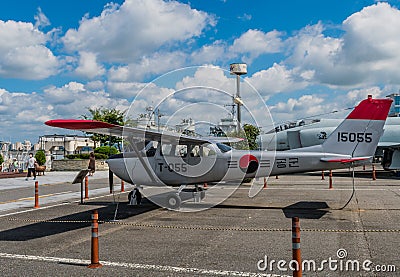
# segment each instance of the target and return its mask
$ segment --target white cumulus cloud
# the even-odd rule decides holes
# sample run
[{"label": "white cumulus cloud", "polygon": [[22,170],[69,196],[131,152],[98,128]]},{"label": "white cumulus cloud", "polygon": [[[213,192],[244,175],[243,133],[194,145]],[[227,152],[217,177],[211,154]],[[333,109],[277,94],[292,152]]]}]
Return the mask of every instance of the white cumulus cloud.
[{"label": "white cumulus cloud", "polygon": [[270,95],[283,92],[288,92],[298,90],[307,87],[308,83],[305,79],[300,76],[296,69],[289,69],[283,65],[278,64],[274,63],[273,66],[265,70],[262,70],[255,73],[250,77],[245,78],[251,85],[255,87],[266,100]]},{"label": "white cumulus cloud", "polygon": [[261,55],[267,53],[276,53],[282,51],[283,44],[281,39],[282,33],[275,30],[265,33],[259,30],[250,29],[234,41],[232,45],[230,50],[234,53],[243,54],[242,60],[245,62],[250,63],[256,58]]},{"label": "white cumulus cloud", "polygon": [[173,1],[151,0],[127,0],[121,6],[115,5],[108,5],[103,11],[100,16],[91,18],[83,18],[78,29],[69,29],[63,39],[66,48],[71,51],[86,51],[97,53],[100,60],[111,62],[135,62],[144,55],[148,55],[159,49],[163,46],[167,47],[175,43],[179,43],[200,35],[204,28],[214,24],[213,17],[204,12],[193,9],[188,5]]},{"label": "white cumulus cloud", "polygon": [[325,27],[321,22],[317,24],[303,28],[298,34],[290,38],[286,42],[290,47],[290,55],[285,63],[303,71],[312,72],[312,82],[319,84],[352,88],[363,87],[370,85],[393,83],[400,83],[400,77],[398,70],[400,63],[400,11],[386,3],[379,3],[366,7],[348,17],[342,24],[343,35],[336,37],[324,35]]},{"label": "white cumulus cloud", "polygon": [[82,51],[80,54],[79,66],[76,68],[75,73],[77,74],[91,79],[104,74],[105,70],[103,66],[97,63],[97,58],[95,54],[90,52]]},{"label": "white cumulus cloud", "polygon": [[44,33],[35,28],[32,23],[17,22],[12,20],[6,21],[0,21],[0,41],[2,42],[0,45],[0,76],[8,78],[18,78],[30,80],[37,80],[46,78],[57,73],[59,62],[57,58],[46,45],[49,39],[47,34]]}]

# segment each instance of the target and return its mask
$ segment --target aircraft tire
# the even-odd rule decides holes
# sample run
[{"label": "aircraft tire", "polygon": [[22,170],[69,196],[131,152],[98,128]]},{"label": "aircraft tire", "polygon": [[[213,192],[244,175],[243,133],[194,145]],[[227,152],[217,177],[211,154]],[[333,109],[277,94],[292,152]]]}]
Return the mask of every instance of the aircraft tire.
[{"label": "aircraft tire", "polygon": [[200,198],[203,199],[205,198],[206,192],[203,188],[199,187],[198,190],[199,193],[200,191]]},{"label": "aircraft tire", "polygon": [[173,193],[167,196],[167,206],[169,209],[176,210],[180,208],[181,204],[181,199],[177,194]]},{"label": "aircraft tire", "polygon": [[129,192],[128,197],[128,203],[132,202],[131,201],[132,196],[133,197],[134,190],[133,190]]},{"label": "aircraft tire", "polygon": [[201,195],[201,199],[204,199],[206,195],[206,192],[203,190],[200,191]]}]

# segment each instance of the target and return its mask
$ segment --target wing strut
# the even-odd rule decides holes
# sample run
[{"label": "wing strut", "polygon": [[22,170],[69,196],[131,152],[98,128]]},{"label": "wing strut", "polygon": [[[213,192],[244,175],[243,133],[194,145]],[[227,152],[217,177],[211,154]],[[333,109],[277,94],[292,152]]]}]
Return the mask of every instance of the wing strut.
[{"label": "wing strut", "polygon": [[154,178],[153,171],[148,167],[148,163],[146,163],[136,145],[137,144],[132,142],[134,142],[133,140],[131,141],[132,147],[135,153],[139,159],[144,168],[151,179],[152,182],[157,183],[156,179]]}]

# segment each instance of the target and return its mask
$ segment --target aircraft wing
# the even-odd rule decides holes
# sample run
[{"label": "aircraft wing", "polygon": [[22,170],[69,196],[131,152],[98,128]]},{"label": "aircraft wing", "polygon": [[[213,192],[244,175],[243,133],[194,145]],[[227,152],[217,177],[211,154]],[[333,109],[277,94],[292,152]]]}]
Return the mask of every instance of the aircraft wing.
[{"label": "aircraft wing", "polygon": [[160,132],[131,127],[117,125],[99,121],[93,120],[60,119],[56,119],[45,122],[46,125],[53,127],[57,127],[65,129],[76,130],[92,133],[115,136],[146,140],[163,141],[177,141],[181,142],[206,143],[211,141],[209,139],[205,139],[176,134],[171,132]]},{"label": "aircraft wing", "polygon": [[203,139],[217,143],[234,143],[239,142],[244,140],[243,138],[231,137],[204,137]]}]

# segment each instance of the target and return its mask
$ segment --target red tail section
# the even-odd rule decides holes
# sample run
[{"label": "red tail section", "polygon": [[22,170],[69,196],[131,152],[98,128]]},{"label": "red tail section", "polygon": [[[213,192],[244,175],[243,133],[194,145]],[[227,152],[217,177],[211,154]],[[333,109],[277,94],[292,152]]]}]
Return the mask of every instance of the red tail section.
[{"label": "red tail section", "polygon": [[352,157],[371,157],[374,155],[377,145],[382,134],[384,125],[393,99],[372,99],[371,95],[368,98],[360,102],[360,103],[337,128],[322,145],[323,149],[326,153],[331,153],[349,155]]},{"label": "red tail section", "polygon": [[360,104],[348,115],[347,119],[354,119],[375,120],[386,120],[392,101],[392,99],[372,99],[372,95],[369,95],[368,98],[360,102]]}]

